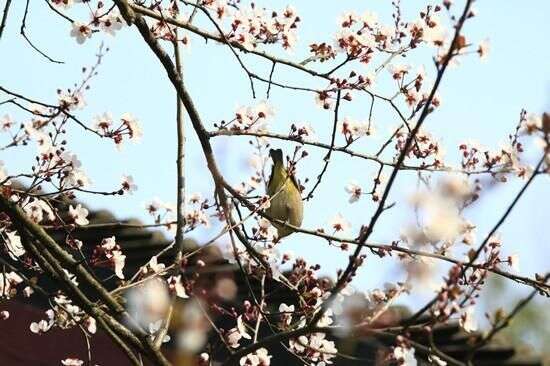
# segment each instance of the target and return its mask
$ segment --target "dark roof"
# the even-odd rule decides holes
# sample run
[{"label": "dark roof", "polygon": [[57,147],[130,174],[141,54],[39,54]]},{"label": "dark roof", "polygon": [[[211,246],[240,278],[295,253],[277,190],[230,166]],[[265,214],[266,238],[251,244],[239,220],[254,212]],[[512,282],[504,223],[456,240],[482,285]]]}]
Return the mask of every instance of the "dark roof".
[{"label": "dark roof", "polygon": [[[54,366],[61,365],[61,360],[71,357],[87,360],[87,345],[83,334],[78,327],[65,330],[54,328],[46,333],[40,335],[32,333],[29,329],[31,322],[37,322],[45,318],[44,309],[30,303],[11,300],[0,303],[0,311],[8,310],[11,316],[6,320],[0,320],[0,366]],[[112,342],[107,334],[99,329],[97,333],[90,339],[93,359],[92,365],[96,364],[104,366],[113,365],[125,366],[130,365],[125,354],[116,346]]]}]

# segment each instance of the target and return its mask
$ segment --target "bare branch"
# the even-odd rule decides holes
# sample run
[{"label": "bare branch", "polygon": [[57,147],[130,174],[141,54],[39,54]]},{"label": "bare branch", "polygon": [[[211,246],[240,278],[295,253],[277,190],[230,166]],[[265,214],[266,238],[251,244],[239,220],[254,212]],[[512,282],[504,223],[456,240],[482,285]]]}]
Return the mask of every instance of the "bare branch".
[{"label": "bare branch", "polygon": [[2,37],[7,21],[8,15],[12,0],[6,0],[6,3],[4,7],[2,19],[0,25],[0,38]]},{"label": "bare branch", "polygon": [[28,37],[25,32],[26,25],[26,21],[29,10],[29,6],[30,0],[27,0],[25,10],[20,29],[20,33],[31,47],[37,52],[49,61],[53,63],[59,64],[63,64],[64,62],[63,61],[59,61],[52,58],[35,46]]}]

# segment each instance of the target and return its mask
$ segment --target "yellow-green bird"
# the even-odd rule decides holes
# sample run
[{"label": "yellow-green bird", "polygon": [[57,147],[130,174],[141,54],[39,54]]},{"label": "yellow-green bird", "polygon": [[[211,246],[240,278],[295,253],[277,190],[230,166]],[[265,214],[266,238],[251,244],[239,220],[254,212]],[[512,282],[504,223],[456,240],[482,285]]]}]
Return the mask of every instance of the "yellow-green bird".
[{"label": "yellow-green bird", "polygon": [[[283,161],[283,154],[281,149],[270,149],[270,156],[273,161],[272,171],[267,188],[267,194],[271,197],[270,206],[266,211],[267,216],[283,221],[300,228],[303,218],[303,203],[300,189],[295,177],[287,171]],[[273,225],[278,229],[278,238],[280,239],[294,232],[294,230],[283,225],[274,222]]]}]

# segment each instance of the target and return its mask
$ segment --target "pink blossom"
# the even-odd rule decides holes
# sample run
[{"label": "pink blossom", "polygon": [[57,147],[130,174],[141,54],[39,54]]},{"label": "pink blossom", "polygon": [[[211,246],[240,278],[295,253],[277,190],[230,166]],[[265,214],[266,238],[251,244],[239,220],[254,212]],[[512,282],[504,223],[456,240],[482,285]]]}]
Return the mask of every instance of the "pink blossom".
[{"label": "pink blossom", "polygon": [[0,117],[0,129],[3,131],[7,131],[11,128],[14,123],[14,122],[12,119],[9,114],[5,114],[1,119]]}]

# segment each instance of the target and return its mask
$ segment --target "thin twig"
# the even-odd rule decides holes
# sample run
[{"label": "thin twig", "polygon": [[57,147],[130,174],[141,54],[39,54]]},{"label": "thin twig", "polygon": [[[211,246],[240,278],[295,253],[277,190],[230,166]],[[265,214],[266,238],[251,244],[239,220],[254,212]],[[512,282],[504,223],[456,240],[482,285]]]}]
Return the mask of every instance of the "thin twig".
[{"label": "thin twig", "polygon": [[12,0],[6,0],[6,2],[3,13],[2,19],[0,25],[0,38],[2,37],[4,29],[6,25],[7,20],[10,7]]},{"label": "thin twig", "polygon": [[26,25],[26,21],[29,10],[29,6],[30,0],[27,0],[25,10],[20,29],[20,33],[31,47],[41,55],[51,62],[54,63],[60,64],[64,64],[64,62],[63,61],[59,61],[52,58],[35,46],[28,37],[25,32]]},{"label": "thin twig", "polygon": [[338,115],[340,104],[341,95],[341,91],[338,89],[337,95],[334,113],[333,127],[332,131],[331,140],[330,146],[328,152],[324,158],[324,165],[320,174],[318,175],[317,180],[310,192],[307,194],[305,199],[308,200],[312,198],[313,194],[316,189],[320,184],[323,176],[327,170],[333,150],[334,150],[335,140],[338,122]]}]

